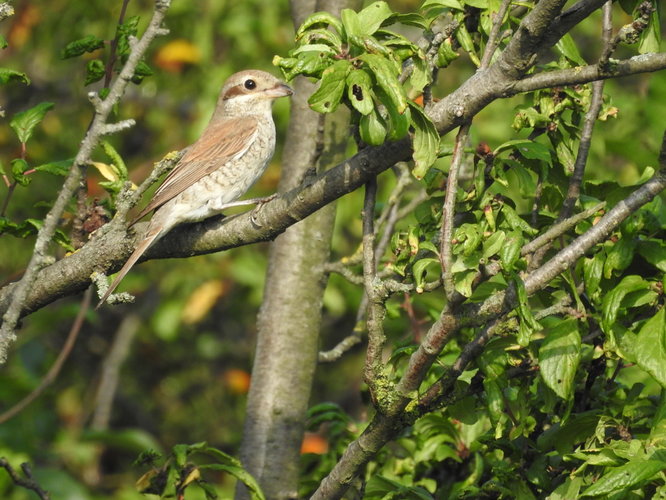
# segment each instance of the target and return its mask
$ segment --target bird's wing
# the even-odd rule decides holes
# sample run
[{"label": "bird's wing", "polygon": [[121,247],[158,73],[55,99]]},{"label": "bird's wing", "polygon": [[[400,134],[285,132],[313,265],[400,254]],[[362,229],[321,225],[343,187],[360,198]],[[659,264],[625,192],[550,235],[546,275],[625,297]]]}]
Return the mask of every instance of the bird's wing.
[{"label": "bird's wing", "polygon": [[241,118],[232,118],[220,121],[209,125],[200,138],[193,144],[156,191],[151,201],[134,220],[132,225],[150,212],[158,208],[207,175],[221,167],[229,160],[242,156],[254,141],[257,131],[258,123],[256,119],[249,116]]}]

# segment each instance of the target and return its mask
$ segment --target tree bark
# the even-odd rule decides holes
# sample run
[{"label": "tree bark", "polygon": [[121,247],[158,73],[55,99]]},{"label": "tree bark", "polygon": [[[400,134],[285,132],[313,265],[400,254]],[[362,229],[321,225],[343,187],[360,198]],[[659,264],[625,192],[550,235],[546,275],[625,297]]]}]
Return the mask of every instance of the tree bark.
[{"label": "tree bark", "polygon": [[[331,204],[294,225],[277,238],[271,246],[264,299],[258,318],[258,336],[241,451],[242,464],[259,482],[267,498],[274,499],[298,498],[299,457],[310,393],[318,355],[322,300],[327,278],[323,265],[329,260],[330,244],[335,216],[335,204]],[[332,165],[344,159],[349,117],[345,110],[325,117],[310,110],[306,101],[316,87],[304,78],[295,80],[295,90],[285,148],[279,192],[284,192],[303,184],[315,165]],[[339,13],[341,1],[334,1],[335,5],[295,0],[290,3],[296,28],[315,9]],[[235,498],[247,498],[247,490],[240,484]]]}]

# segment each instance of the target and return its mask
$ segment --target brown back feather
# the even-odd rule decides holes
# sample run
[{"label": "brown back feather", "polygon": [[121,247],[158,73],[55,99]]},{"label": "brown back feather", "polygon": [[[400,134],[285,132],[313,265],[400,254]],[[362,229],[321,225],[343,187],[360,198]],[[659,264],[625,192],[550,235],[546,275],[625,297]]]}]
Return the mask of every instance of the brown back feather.
[{"label": "brown back feather", "polygon": [[240,118],[231,118],[209,124],[199,139],[194,143],[156,191],[151,201],[132,222],[131,226],[150,212],[157,209],[166,203],[205,176],[215,171],[230,159],[243,153],[252,142],[252,137],[256,132],[258,124],[257,120],[250,116]]}]

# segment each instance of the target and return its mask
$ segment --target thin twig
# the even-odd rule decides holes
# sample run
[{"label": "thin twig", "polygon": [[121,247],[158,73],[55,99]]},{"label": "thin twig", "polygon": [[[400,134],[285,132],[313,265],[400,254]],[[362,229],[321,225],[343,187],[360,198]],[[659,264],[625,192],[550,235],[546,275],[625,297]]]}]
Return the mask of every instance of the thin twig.
[{"label": "thin twig", "polygon": [[24,475],[25,479],[20,476],[9,463],[6,458],[2,457],[0,460],[0,466],[6,470],[11,478],[14,484],[35,492],[41,500],[50,500],[50,496],[48,492],[42,488],[33,478],[31,469],[28,463],[22,463],[21,468]]},{"label": "thin twig", "polygon": [[89,309],[92,293],[92,289],[88,288],[84,294],[76,317],[66,339],[65,343],[52,366],[37,387],[28,395],[12,407],[0,414],[0,424],[4,423],[18,414],[43,393],[46,388],[54,382],[60,372],[72,349],[85,320],[85,316]]},{"label": "thin twig", "polygon": [[565,219],[557,223],[551,227],[545,232],[526,244],[521,249],[521,255],[525,256],[550,243],[568,231],[581,221],[593,215],[605,207],[606,202],[601,202],[593,207]]},{"label": "thin twig", "polygon": [[32,256],[23,277],[15,288],[0,329],[0,364],[6,360],[8,346],[16,339],[15,329],[25,300],[37,276],[38,271],[42,268],[47,260],[47,253],[62,214],[78,186],[81,173],[80,167],[89,163],[92,152],[103,134],[109,130],[106,121],[113,108],[120,100],[137,66],[151,43],[156,36],[166,34],[167,30],[161,27],[163,20],[170,5],[170,0],[157,0],[155,4],[155,10],[152,18],[141,39],[131,43],[131,51],[126,62],[111,88],[107,97],[103,101],[93,93],[91,99],[95,107],[95,115],[73,163],[72,167],[57,198],[38,232]]},{"label": "thin twig", "polygon": [[503,0],[499,10],[494,16],[492,28],[484,51],[479,69],[485,69],[490,65],[493,56],[499,44],[499,33],[505,16],[513,0]]},{"label": "thin twig", "polygon": [[444,286],[446,296],[449,301],[453,300],[455,295],[455,290],[452,269],[453,259],[452,242],[456,199],[458,186],[458,176],[464,153],[464,149],[469,133],[470,123],[461,126],[455,142],[451,164],[448,175],[446,187],[446,193],[442,211],[442,221],[440,241],[440,259],[442,270]]}]

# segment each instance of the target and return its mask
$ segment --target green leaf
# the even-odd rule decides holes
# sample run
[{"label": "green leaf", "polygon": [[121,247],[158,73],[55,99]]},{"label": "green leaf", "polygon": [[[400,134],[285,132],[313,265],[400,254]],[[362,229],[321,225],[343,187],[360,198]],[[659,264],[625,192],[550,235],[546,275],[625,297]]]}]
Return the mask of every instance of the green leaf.
[{"label": "green leaf", "polygon": [[638,241],[637,250],[640,255],[651,264],[663,272],[666,272],[666,244],[663,240],[651,239],[650,240]]},{"label": "green leaf", "polygon": [[394,14],[386,2],[382,1],[376,1],[361,10],[358,14],[358,19],[365,35],[372,35],[378,30],[384,21]]},{"label": "green leaf", "polygon": [[574,63],[579,66],[586,65],[586,61],[582,58],[578,50],[577,45],[573,39],[570,34],[566,33],[562,38],[560,38],[556,44],[556,47],[559,52],[570,61]]},{"label": "green leaf", "polygon": [[651,53],[656,53],[660,51],[661,41],[661,36],[659,16],[659,9],[655,9],[650,16],[648,27],[641,33],[638,50],[640,54]]},{"label": "green leaf", "polygon": [[69,172],[73,164],[73,158],[71,159],[51,162],[35,167],[35,171],[45,172],[53,175],[66,176]]},{"label": "green leaf", "polygon": [[423,4],[421,8],[425,10],[426,8],[439,7],[444,7],[461,11],[465,9],[462,4],[457,0],[426,0]]},{"label": "green leaf", "polygon": [[513,280],[516,291],[518,303],[518,312],[520,320],[518,339],[518,344],[524,347],[528,345],[530,340],[531,334],[535,331],[541,330],[542,326],[537,322],[532,313],[528,300],[527,294],[523,280],[517,275],[515,275]]},{"label": "green leaf", "polygon": [[348,74],[346,83],[347,89],[347,96],[352,106],[363,115],[367,115],[371,113],[374,108],[374,93],[372,89],[372,79],[368,73],[362,69],[353,69]]},{"label": "green leaf", "polygon": [[10,82],[17,81],[28,85],[31,83],[30,80],[26,74],[21,72],[6,68],[0,68],[0,84],[6,84]]},{"label": "green leaf", "polygon": [[385,141],[387,132],[386,126],[383,120],[373,108],[370,114],[366,115],[362,115],[359,121],[359,132],[362,140],[369,145],[380,145]]},{"label": "green leaf", "polygon": [[10,126],[16,133],[21,143],[26,143],[31,136],[34,128],[39,122],[41,122],[47,112],[54,107],[54,104],[50,102],[43,102],[30,109],[22,112],[16,113],[10,122]]},{"label": "green leaf", "polygon": [[642,369],[651,374],[666,390],[666,332],[665,309],[661,308],[657,313],[644,324],[636,337],[636,342],[632,342],[631,349],[636,358],[636,362]]},{"label": "green leaf", "polygon": [[[319,28],[321,29],[314,29],[306,31],[301,38],[297,38],[297,42],[301,43],[305,42],[303,46],[322,46],[321,50],[327,51],[328,49],[333,50],[334,54],[339,54],[342,49],[342,40],[338,34],[328,29]],[[292,53],[293,56],[301,47]],[[328,47],[325,49],[322,47]]]},{"label": "green leaf", "polygon": [[351,9],[342,9],[341,14],[341,18],[343,29],[344,27],[343,34],[344,32],[343,39],[346,35],[348,41],[353,37],[361,37],[365,34],[365,30],[361,24],[358,13]]},{"label": "green leaf", "polygon": [[421,293],[423,291],[423,287],[425,280],[426,272],[429,266],[433,265],[440,266],[439,259],[435,258],[422,258],[415,262],[413,265],[412,271],[414,278],[417,293]]},{"label": "green leaf", "polygon": [[605,257],[603,252],[599,252],[591,258],[584,259],[583,264],[585,290],[590,296],[594,296],[598,291],[602,276]]},{"label": "green leaf", "polygon": [[129,18],[122,24],[117,27],[116,36],[118,41],[117,48],[118,54],[122,56],[126,56],[130,53],[129,38],[131,36],[136,36],[138,32],[138,25],[140,18],[139,16],[133,16]]},{"label": "green leaf", "polygon": [[617,270],[621,271],[627,268],[631,263],[633,259],[636,243],[634,239],[625,236],[615,242],[607,253],[607,257],[604,266],[604,277],[608,279],[612,277],[613,271]]},{"label": "green leaf", "polygon": [[0,35],[0,49],[4,49],[8,47],[8,43],[4,36]]},{"label": "green leaf", "polygon": [[31,182],[32,178],[24,174],[29,168],[29,166],[25,160],[19,158],[11,161],[12,173],[12,177],[19,185],[23,186],[27,186]]},{"label": "green leaf", "polygon": [[439,147],[440,137],[432,121],[426,116],[424,111],[416,104],[410,101],[409,103],[411,112],[412,124],[414,128],[413,145],[413,159],[415,163],[413,174],[417,179],[421,179],[436,160]]},{"label": "green leaf", "polygon": [[443,43],[439,46],[438,52],[437,65],[442,68],[449,66],[449,64],[459,57],[459,54],[453,49],[451,37],[445,39]]},{"label": "green leaf", "polygon": [[639,290],[649,289],[649,283],[639,276],[635,275],[630,275],[624,277],[618,285],[605,295],[602,304],[602,317],[601,324],[602,330],[606,333],[610,333],[612,327],[615,322],[623,301],[626,295],[632,292]]},{"label": "green leaf", "polygon": [[105,68],[104,64],[101,60],[97,59],[89,60],[86,66],[86,76],[84,82],[84,87],[90,84],[98,81],[104,77],[105,73]]},{"label": "green leaf", "polygon": [[658,460],[632,460],[621,466],[612,469],[583,492],[582,497],[593,496],[609,495],[631,489],[635,489],[642,485],[655,475],[660,472],[666,469],[666,462]]},{"label": "green leaf", "polygon": [[79,56],[87,52],[92,52],[105,46],[105,42],[93,35],[89,35],[87,36],[69,43],[61,50],[61,58],[65,59]]},{"label": "green leaf", "polygon": [[[407,98],[402,87],[398,80],[399,70],[393,62],[377,54],[362,54],[359,59],[366,63],[374,76],[376,82],[386,94],[397,111],[401,114],[407,109]],[[383,103],[388,107],[390,103]]]},{"label": "green leaf", "polygon": [[503,269],[507,271],[511,271],[514,265],[520,256],[521,248],[523,244],[523,238],[516,231],[509,233],[508,238],[500,250],[499,254]]},{"label": "green leaf", "polygon": [[140,61],[137,65],[135,69],[134,75],[132,77],[132,82],[136,84],[140,84],[145,78],[153,75],[154,73],[153,69],[144,61]]},{"label": "green leaf", "polygon": [[577,319],[568,319],[558,324],[553,328],[547,331],[545,338],[539,350],[539,372],[547,386],[564,400],[570,400],[573,396],[574,382],[577,369],[580,361],[581,341]]},{"label": "green leaf", "polygon": [[506,239],[506,234],[503,230],[499,230],[490,235],[483,243],[483,249],[482,254],[483,258],[487,259],[492,256],[497,255],[503,246]]},{"label": "green leaf", "polygon": [[128,180],[128,171],[124,161],[121,156],[117,151],[109,142],[102,140],[100,144],[104,152],[109,158],[112,162],[110,166],[114,171],[117,176],[118,180],[124,182]]},{"label": "green leaf", "polygon": [[467,52],[469,56],[472,61],[477,67],[480,66],[480,61],[476,53],[476,50],[471,36],[466,27],[464,22],[461,22],[456,30],[455,36],[461,47]]},{"label": "green leaf", "polygon": [[525,233],[532,236],[537,234],[538,230],[530,226],[525,220],[521,218],[511,206],[504,204],[501,209],[504,216],[511,229]]},{"label": "green leaf", "polygon": [[382,26],[387,26],[395,23],[399,23],[405,25],[414,26],[425,30],[428,28],[429,24],[423,16],[417,13],[409,13],[403,14],[397,13],[393,13],[389,18],[382,23]]},{"label": "green leaf", "polygon": [[306,33],[311,27],[328,26],[333,26],[340,35],[343,31],[343,26],[341,22],[338,18],[327,12],[316,12],[307,18],[299,28],[296,34],[296,39],[298,40],[307,34]]},{"label": "green leaf", "polygon": [[514,149],[527,159],[531,159],[550,164],[552,160],[550,153],[550,149],[546,146],[540,143],[526,139],[517,139],[508,141],[497,147],[494,152],[497,157],[501,152]]},{"label": "green leaf", "polygon": [[347,76],[353,67],[348,60],[339,60],[323,72],[319,89],[309,97],[308,102],[313,110],[320,113],[329,113],[334,111],[339,104],[345,88]]}]

